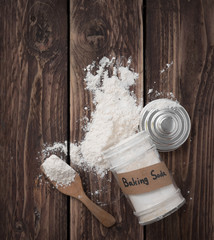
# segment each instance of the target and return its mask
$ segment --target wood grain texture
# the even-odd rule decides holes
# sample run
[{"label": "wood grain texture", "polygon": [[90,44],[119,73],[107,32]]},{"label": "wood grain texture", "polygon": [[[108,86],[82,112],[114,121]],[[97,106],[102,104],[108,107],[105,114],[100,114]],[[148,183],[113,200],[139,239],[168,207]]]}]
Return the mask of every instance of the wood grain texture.
[{"label": "wood grain texture", "polygon": [[[201,1],[197,0],[150,0],[144,1],[147,22],[143,22],[143,0],[130,1],[126,0],[119,1],[107,0],[92,1],[86,0],[70,0],[70,36],[67,35],[68,14],[67,1],[53,0],[36,1],[30,0],[20,0],[14,1],[0,0],[0,177],[0,239],[68,239],[68,230],[72,240],[88,240],[92,239],[163,240],[209,240],[214,239],[214,173],[213,159],[214,155],[214,105],[214,2],[210,0]],[[146,95],[146,102],[161,97],[170,97],[171,91],[191,116],[192,128],[190,137],[184,145],[174,152],[161,154],[172,173],[187,202],[180,210],[163,220],[143,228],[139,226],[130,206],[110,173],[103,180],[91,173],[80,172],[86,193],[92,200],[116,217],[117,224],[109,230],[100,224],[81,203],[74,199],[70,201],[70,209],[67,208],[67,199],[39,177],[43,144],[67,140],[68,101],[70,101],[70,133],[72,142],[81,140],[84,136],[81,119],[85,114],[89,117],[94,108],[91,94],[84,90],[84,68],[94,60],[98,60],[104,56],[117,57],[118,61],[124,63],[132,55],[132,68],[141,75],[134,90],[139,98],[150,89],[154,89],[153,93]],[[70,100],[68,95],[67,72],[68,68],[67,49],[69,36],[70,38]],[[92,193],[104,186],[104,190],[98,195]],[[70,227],[67,223],[67,216],[70,210]],[[145,61],[145,69],[143,69],[143,57]],[[84,111],[85,105],[91,109]],[[146,77],[143,82],[143,70]],[[143,37],[143,24],[145,28]]]},{"label": "wood grain texture", "polygon": [[40,173],[39,168],[41,161],[43,144],[66,140],[67,134],[68,95],[67,84],[67,2],[55,0],[51,1],[18,1],[0,1],[0,114],[0,145],[1,149],[0,170],[1,179],[0,184],[0,239],[67,239],[67,199],[47,184],[38,177]]},{"label": "wood grain texture", "polygon": [[[110,57],[116,57],[119,62],[125,63],[130,56],[132,57],[132,66],[136,72],[141,73],[135,91],[138,97],[142,97],[143,85],[142,75],[143,73],[143,43],[142,0],[136,1],[115,1],[109,0],[105,1],[73,0],[70,3],[70,116],[71,142],[80,141],[84,136],[82,129],[82,123],[80,120],[85,114],[90,117],[91,112],[94,108],[91,94],[85,90],[84,79],[85,74],[84,69],[87,65],[102,58],[103,56]],[[114,227],[107,229],[101,225],[81,203],[74,199],[71,199],[71,204],[70,239],[75,240],[106,239],[111,240],[124,239],[143,239],[143,228],[138,223],[129,204],[123,195],[122,195],[116,182],[110,173],[105,179],[100,179],[95,174],[91,174],[80,172],[84,185],[84,189],[90,198],[95,202],[100,202],[106,205],[102,207],[109,212],[115,217],[117,222]],[[106,191],[100,191],[99,195],[91,194],[96,190],[105,187]],[[85,106],[89,107],[90,111],[84,111]]]},{"label": "wood grain texture", "polygon": [[[153,93],[147,97],[147,102],[157,97],[156,89],[160,94],[160,97],[167,97],[171,91],[177,100],[186,108],[191,117],[192,127],[190,137],[182,147],[171,153],[162,154],[163,159],[167,162],[168,166],[173,173],[175,181],[186,199],[186,204],[178,211],[165,219],[150,226],[146,227],[146,240],[153,240],[159,239],[170,240],[188,240],[214,239],[214,216],[213,205],[214,201],[213,168],[214,150],[213,146],[214,142],[214,133],[213,129],[214,117],[214,32],[213,24],[214,20],[214,2],[209,0],[205,1],[168,1],[156,0],[154,1],[147,1],[146,18],[146,53],[145,51],[146,90],[150,89],[154,89]],[[169,67],[165,64],[174,63]]]}]

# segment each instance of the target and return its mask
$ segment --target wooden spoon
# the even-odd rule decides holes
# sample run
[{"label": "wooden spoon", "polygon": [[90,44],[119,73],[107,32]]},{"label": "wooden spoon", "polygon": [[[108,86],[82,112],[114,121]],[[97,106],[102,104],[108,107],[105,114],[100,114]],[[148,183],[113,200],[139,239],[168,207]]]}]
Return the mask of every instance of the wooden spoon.
[{"label": "wooden spoon", "polygon": [[41,166],[40,168],[45,175],[46,175],[49,180],[58,190],[64,194],[75,198],[81,201],[90,211],[105,227],[110,227],[114,225],[116,221],[114,217],[104,210],[90,200],[86,195],[83,189],[81,179],[78,173],[77,172],[74,179],[75,180],[68,185],[64,186],[61,186],[56,183],[56,182],[51,180],[46,174],[44,169],[42,165]]}]

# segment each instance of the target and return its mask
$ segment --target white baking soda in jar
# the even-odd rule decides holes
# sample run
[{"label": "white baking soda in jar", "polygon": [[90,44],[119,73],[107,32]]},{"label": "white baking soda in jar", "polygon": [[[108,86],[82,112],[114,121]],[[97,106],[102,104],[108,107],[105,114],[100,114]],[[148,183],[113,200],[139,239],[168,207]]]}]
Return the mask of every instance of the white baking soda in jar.
[{"label": "white baking soda in jar", "polygon": [[160,160],[160,158],[155,146],[149,135],[146,131],[142,131],[124,140],[115,146],[111,147],[103,153],[104,160],[110,162],[111,166],[111,170],[116,178],[122,190],[131,204],[134,210],[134,214],[138,217],[140,225],[145,225],[159,220],[175,211],[185,203],[185,200],[173,180],[164,162]]}]

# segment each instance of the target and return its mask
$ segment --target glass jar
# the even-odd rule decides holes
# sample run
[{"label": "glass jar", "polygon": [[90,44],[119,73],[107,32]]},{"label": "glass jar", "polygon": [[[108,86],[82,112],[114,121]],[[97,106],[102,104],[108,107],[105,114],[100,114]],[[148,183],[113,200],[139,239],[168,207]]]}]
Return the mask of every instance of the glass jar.
[{"label": "glass jar", "polygon": [[103,153],[104,160],[110,162],[111,170],[116,178],[122,190],[134,209],[134,213],[138,218],[140,224],[145,225],[159,220],[175,211],[185,203],[185,200],[173,180],[164,162],[160,158],[159,154],[154,144],[149,135],[146,131],[142,131],[124,140],[115,146],[111,147]]}]

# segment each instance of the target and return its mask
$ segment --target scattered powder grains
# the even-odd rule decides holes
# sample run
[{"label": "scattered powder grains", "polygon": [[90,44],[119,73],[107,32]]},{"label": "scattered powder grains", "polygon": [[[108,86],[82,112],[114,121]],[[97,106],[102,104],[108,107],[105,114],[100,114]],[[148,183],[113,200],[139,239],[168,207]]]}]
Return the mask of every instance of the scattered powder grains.
[{"label": "scattered powder grains", "polygon": [[74,170],[65,162],[61,159],[55,155],[51,155],[50,157],[46,159],[42,165],[43,170],[46,176],[52,181],[56,182],[56,185],[64,186],[69,185],[72,181],[73,183],[76,174],[75,170]]},{"label": "scattered powder grains", "polygon": [[173,60],[171,63],[167,63],[165,67],[161,70],[160,71],[161,74],[168,70],[173,64]]},{"label": "scattered powder grains", "polygon": [[[85,81],[87,85],[87,89],[93,93],[93,98],[96,109],[92,115],[92,120],[88,126],[88,130],[83,141],[79,146],[81,150],[82,157],[89,168],[94,168],[101,175],[105,170],[109,168],[109,163],[103,161],[101,153],[108,148],[119,142],[121,140],[135,133],[137,130],[139,119],[139,115],[141,107],[137,106],[135,97],[131,95],[129,90],[130,86],[134,85],[137,78],[138,78],[138,74],[130,70],[129,66],[123,67],[124,66],[114,67],[111,76],[109,73],[109,69],[115,59],[110,60],[104,56],[101,60],[95,74],[92,74],[96,68],[94,64],[87,67],[86,70],[87,71]],[[73,158],[74,162],[75,158]],[[71,160],[72,162],[72,155]]]},{"label": "scattered powder grains", "polygon": [[56,153],[54,152],[60,153],[58,152],[63,153],[67,155],[68,150],[67,141],[63,142],[65,143],[57,142],[56,142],[52,145],[45,145],[43,150],[42,151],[43,156],[46,157],[50,156],[51,153]]},{"label": "scattered powder grains", "polygon": [[131,70],[129,66],[131,62],[131,58],[127,62],[127,66],[118,66],[115,58],[110,59],[105,57],[103,57],[97,66],[94,62],[85,68],[86,76],[84,80],[86,84],[86,89],[93,93],[93,103],[95,106],[95,110],[92,114],[90,123],[89,120],[83,128],[86,132],[83,141],[77,144],[70,144],[70,158],[72,163],[79,165],[86,169],[95,170],[99,175],[104,176],[109,167],[109,163],[104,161],[102,157],[102,152],[108,148],[114,145],[123,139],[128,137],[137,132],[140,114],[142,107],[141,105],[137,105],[135,95],[128,90],[133,86],[138,78],[138,74]]},{"label": "scattered powder grains", "polygon": [[[168,104],[169,99],[160,99],[159,101],[155,102],[154,101],[152,107],[150,104],[149,108],[147,104],[147,110],[150,111],[154,109],[158,110],[162,110],[163,109],[168,108],[169,102]],[[170,105],[170,108],[176,108],[180,106],[178,101],[172,101]]]},{"label": "scattered powder grains", "polygon": [[149,95],[150,94],[153,92],[153,89],[149,89],[147,94]]}]

